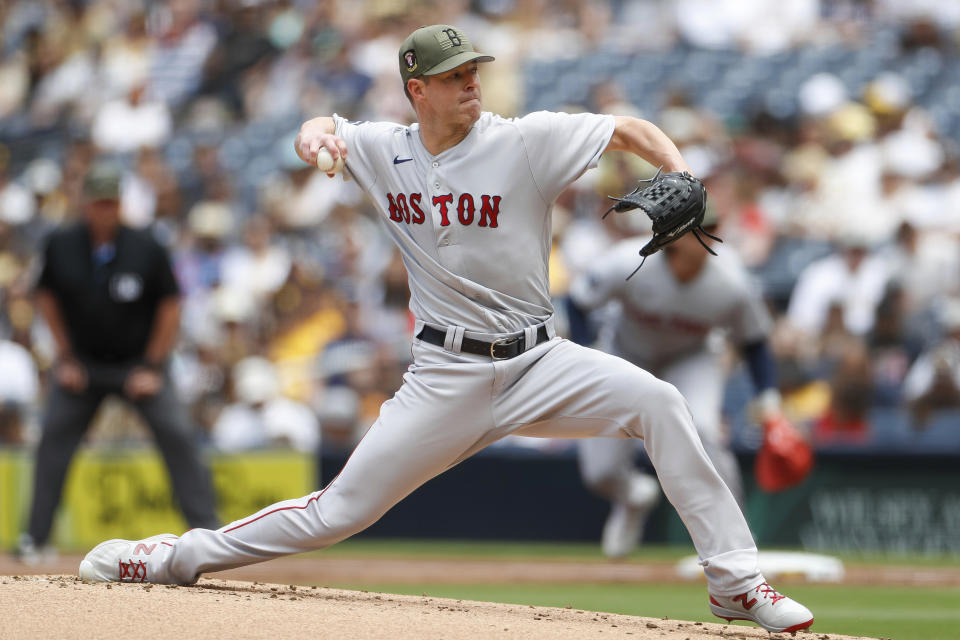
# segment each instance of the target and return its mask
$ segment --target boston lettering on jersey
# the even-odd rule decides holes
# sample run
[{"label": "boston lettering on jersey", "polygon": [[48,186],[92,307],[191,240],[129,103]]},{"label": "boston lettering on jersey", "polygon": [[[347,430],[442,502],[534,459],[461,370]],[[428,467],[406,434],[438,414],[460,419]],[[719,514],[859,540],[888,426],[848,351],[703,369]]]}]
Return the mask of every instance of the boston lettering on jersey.
[{"label": "boston lettering on jersey", "polygon": [[[465,193],[456,198],[452,193],[433,197],[431,204],[436,207],[440,216],[440,227],[450,226],[452,218],[466,226],[475,223],[481,227],[497,228],[502,196],[481,195],[477,207],[477,199],[471,194]],[[398,223],[421,224],[425,222],[425,214],[423,210],[423,198],[421,193],[399,194],[387,193],[390,220]]]}]

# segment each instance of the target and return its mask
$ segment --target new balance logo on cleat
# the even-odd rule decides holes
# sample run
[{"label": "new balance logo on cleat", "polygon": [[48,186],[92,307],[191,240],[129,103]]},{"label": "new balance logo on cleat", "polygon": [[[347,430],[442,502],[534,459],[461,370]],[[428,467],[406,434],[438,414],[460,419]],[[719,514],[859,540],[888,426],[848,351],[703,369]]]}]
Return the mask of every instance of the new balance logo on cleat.
[{"label": "new balance logo on cleat", "polygon": [[747,594],[745,593],[740,595],[733,598],[734,601],[740,601],[745,609],[748,610],[752,608],[756,604],[757,600],[754,598],[747,601]]},{"label": "new balance logo on cleat", "polygon": [[171,534],[162,534],[138,541],[115,539],[101,543],[87,554],[81,563],[78,572],[82,580],[93,582],[128,582],[137,583],[152,582],[158,578],[158,562],[163,560],[164,555],[157,550],[172,548],[178,537]]},{"label": "new balance logo on cleat", "polygon": [[808,628],[813,624],[814,620],[811,611],[799,603],[779,593],[765,582],[744,593],[733,596],[709,596],[710,608],[713,614],[728,621],[737,620],[745,620],[753,622],[770,632],[793,632]]}]

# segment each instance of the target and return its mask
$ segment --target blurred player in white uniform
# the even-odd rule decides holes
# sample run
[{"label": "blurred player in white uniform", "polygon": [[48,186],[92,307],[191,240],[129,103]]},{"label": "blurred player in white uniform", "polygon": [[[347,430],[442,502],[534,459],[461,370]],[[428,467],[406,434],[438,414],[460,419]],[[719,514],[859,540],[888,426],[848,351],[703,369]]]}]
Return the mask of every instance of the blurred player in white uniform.
[{"label": "blurred player in white uniform", "polygon": [[414,125],[349,121],[338,116],[315,118],[302,125],[296,147],[303,161],[315,164],[320,148],[345,159],[348,173],[373,201],[408,270],[412,312],[416,318],[413,362],[395,396],[389,400],[340,473],[323,491],[276,504],[218,530],[194,529],[179,537],[166,534],[141,541],[106,541],[89,553],[79,569],[85,579],[190,584],[202,573],[236,567],[302,551],[325,548],[364,529],[421,484],[510,433],[540,437],[643,437],[665,492],[684,519],[705,568],[713,612],[722,617],[748,619],[774,631],[806,628],[814,621],[808,609],[770,588],[756,567],[756,545],[735,500],[705,454],[686,404],[675,388],[623,360],[556,337],[548,285],[551,208],[558,195],[608,150],[626,150],[670,171],[688,169],[675,145],[657,128],[644,120],[591,114],[536,113],[520,119],[506,119],[482,110],[478,65],[494,58],[476,52],[463,32],[446,24],[418,29],[405,40],[398,54],[401,76],[419,122]]},{"label": "blurred player in white uniform", "polygon": [[[625,277],[636,268],[639,250],[648,238],[631,238],[615,245],[574,280],[567,300],[572,340],[582,344],[594,343],[600,349],[623,358],[677,387],[687,401],[706,453],[739,503],[743,504],[741,474],[722,427],[721,412],[726,377],[722,333],[740,349],[756,389],[755,409],[767,416],[779,411],[779,395],[776,389],[773,359],[767,341],[771,319],[762,298],[736,255],[726,250],[713,259],[691,233],[651,256],[629,280]],[[616,558],[629,554],[639,542],[647,515],[659,500],[659,485],[654,478],[634,465],[639,441],[592,438],[581,441],[579,453],[581,475],[588,488],[611,502],[611,510],[603,530],[602,545],[605,555]],[[709,228],[717,219],[710,210],[703,225]],[[594,320],[601,326],[594,332]]]}]

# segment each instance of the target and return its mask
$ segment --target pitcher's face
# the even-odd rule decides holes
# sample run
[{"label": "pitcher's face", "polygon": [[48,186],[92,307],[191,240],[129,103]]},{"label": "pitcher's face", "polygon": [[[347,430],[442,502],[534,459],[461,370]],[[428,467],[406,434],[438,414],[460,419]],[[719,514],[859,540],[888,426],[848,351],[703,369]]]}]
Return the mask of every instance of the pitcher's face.
[{"label": "pitcher's face", "polygon": [[482,107],[481,89],[479,75],[479,64],[473,60],[447,72],[428,77],[424,89],[426,99],[432,108],[443,121],[471,125],[479,119]]}]

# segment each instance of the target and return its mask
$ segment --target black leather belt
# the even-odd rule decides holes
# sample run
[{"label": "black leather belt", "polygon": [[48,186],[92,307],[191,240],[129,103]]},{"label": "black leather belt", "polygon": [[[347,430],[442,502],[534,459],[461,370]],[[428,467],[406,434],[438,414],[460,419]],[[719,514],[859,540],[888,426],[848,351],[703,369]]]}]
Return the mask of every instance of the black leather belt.
[{"label": "black leather belt", "polygon": [[[461,343],[461,352],[490,357],[494,360],[504,360],[513,358],[521,354],[526,350],[525,339],[525,333],[518,336],[499,339],[492,342],[488,342],[464,337]],[[446,332],[429,326],[424,326],[422,330],[415,337],[440,347],[445,345]],[[537,330],[535,346],[550,339],[545,326],[540,325]]]}]

